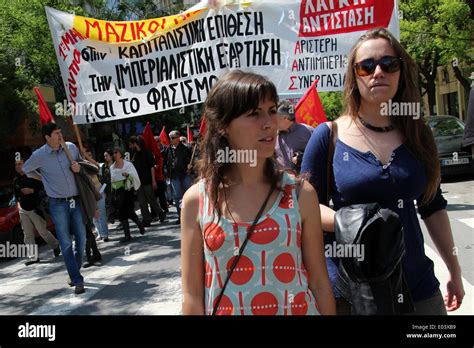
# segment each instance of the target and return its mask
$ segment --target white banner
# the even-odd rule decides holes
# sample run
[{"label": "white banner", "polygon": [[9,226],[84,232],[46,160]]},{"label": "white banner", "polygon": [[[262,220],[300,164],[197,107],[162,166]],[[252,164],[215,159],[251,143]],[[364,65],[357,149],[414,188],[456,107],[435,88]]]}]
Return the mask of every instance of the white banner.
[{"label": "white banner", "polygon": [[266,76],[275,83],[279,94],[300,96],[318,79],[317,91],[337,91],[342,89],[348,52],[355,42],[367,29],[386,26],[398,39],[400,33],[396,0],[260,0],[254,2],[228,3],[217,8],[208,8],[207,1],[199,3],[182,14],[149,20],[122,22],[110,22],[77,16],[46,7],[47,16],[69,103],[74,106],[72,111],[74,123],[83,124],[121,119],[154,113],[203,102],[209,90],[219,77],[233,69],[255,72]]}]

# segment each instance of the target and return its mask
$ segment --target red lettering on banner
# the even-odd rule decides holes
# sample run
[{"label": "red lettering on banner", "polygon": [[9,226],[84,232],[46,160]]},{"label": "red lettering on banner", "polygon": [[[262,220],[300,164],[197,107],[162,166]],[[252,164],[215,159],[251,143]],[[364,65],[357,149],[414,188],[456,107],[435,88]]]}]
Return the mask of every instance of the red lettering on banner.
[{"label": "red lettering on banner", "polygon": [[135,32],[135,26],[134,28],[133,24],[130,25],[132,32],[132,38],[134,41],[138,39],[137,38]]},{"label": "red lettering on banner", "polygon": [[111,37],[113,34],[115,37],[115,42],[119,42],[120,41],[120,37],[116,31],[113,25],[109,22],[105,22],[106,37],[106,41],[108,42],[112,42]]},{"label": "red lettering on banner", "polygon": [[125,38],[127,31],[127,23],[115,23],[116,26],[121,27],[122,27],[122,29],[120,37],[120,41],[123,42],[128,42],[132,41]]},{"label": "red lettering on banner", "polygon": [[90,22],[89,20],[85,19],[86,29],[86,37],[89,38],[91,37],[90,32],[90,28],[96,28],[98,31],[98,39],[101,40],[102,40],[102,33],[101,28],[99,22],[95,21]]},{"label": "red lettering on banner", "polygon": [[[145,22],[136,22],[136,30],[138,38],[141,39],[145,38],[147,36],[146,32],[142,29],[145,24]],[[142,34],[144,35],[141,35]]]},{"label": "red lettering on banner", "polygon": [[70,46],[74,46],[79,40],[83,40],[84,38],[81,34],[74,29],[70,29],[69,31],[64,34],[61,38],[61,40],[58,46],[59,50],[59,55],[64,59],[62,60],[66,60],[67,56],[66,51],[68,52],[72,49],[71,48]]},{"label": "red lettering on banner", "polygon": [[394,0],[302,0],[300,7],[300,24],[299,37],[307,37],[322,36],[346,33],[357,31],[363,31],[377,27],[388,27],[394,8]]},{"label": "red lettering on banner", "polygon": [[150,21],[148,25],[148,29],[147,29],[150,33],[154,33],[158,28],[159,27],[159,23],[157,21],[153,20],[151,21]]},{"label": "red lettering on banner", "polygon": [[294,70],[298,71],[298,65],[296,60],[294,60],[292,66],[292,72],[296,71]]},{"label": "red lettering on banner", "polygon": [[297,90],[297,87],[294,86],[294,81],[296,78],[296,76],[290,76],[291,84],[289,88],[287,89],[290,90]]},{"label": "red lettering on banner", "polygon": [[[76,86],[77,82],[76,77],[79,73],[80,69],[81,54],[79,50],[75,49],[74,48],[73,55],[73,60],[69,66],[68,69],[69,75],[68,80],[69,84],[68,86],[69,96],[69,100],[73,106],[73,110],[75,109],[77,93],[77,88]],[[74,111],[73,112],[73,116],[74,115]]]},{"label": "red lettering on banner", "polygon": [[294,54],[302,53],[300,45],[300,41],[297,41],[295,47]]}]

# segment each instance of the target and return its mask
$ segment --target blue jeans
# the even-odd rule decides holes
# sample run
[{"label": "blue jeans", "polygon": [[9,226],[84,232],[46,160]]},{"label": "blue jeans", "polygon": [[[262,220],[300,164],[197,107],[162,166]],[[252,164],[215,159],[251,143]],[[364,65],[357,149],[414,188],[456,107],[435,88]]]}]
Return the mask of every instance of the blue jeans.
[{"label": "blue jeans", "polygon": [[97,203],[97,205],[99,212],[99,217],[98,219],[94,218],[93,219],[94,226],[96,227],[97,231],[102,238],[108,238],[109,231],[108,230],[107,216],[106,207],[105,197],[103,194],[102,197]]},{"label": "blue jeans", "polygon": [[174,202],[177,208],[178,216],[180,219],[180,215],[182,200],[184,194],[191,185],[192,184],[192,180],[190,176],[189,175],[185,175],[185,176],[178,177],[171,179],[171,185],[174,192],[174,198],[175,202]]},{"label": "blue jeans", "polygon": [[[80,272],[82,264],[86,241],[86,233],[80,206],[79,198],[74,199],[74,204],[70,201],[63,199],[49,198],[49,206],[50,214],[54,223],[58,241],[59,241],[65,264],[69,275],[74,285],[82,284],[84,280]],[[75,239],[75,247],[73,251],[72,245],[71,234],[73,234]]]}]

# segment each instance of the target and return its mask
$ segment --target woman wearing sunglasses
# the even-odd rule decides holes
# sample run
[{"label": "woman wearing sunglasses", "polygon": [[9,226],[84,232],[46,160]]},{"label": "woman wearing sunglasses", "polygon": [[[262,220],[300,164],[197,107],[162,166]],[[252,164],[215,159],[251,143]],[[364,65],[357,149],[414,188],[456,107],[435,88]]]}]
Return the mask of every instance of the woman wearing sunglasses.
[{"label": "woman wearing sunglasses", "polygon": [[[383,208],[389,208],[398,214],[403,227],[406,253],[402,261],[402,267],[415,308],[414,314],[446,314],[446,310],[456,310],[461,304],[464,294],[460,268],[456,255],[450,224],[446,210],[447,202],[440,193],[440,171],[436,147],[430,130],[422,118],[411,115],[398,116],[392,115],[385,116],[382,111],[389,101],[396,103],[421,101],[415,63],[396,39],[385,29],[378,28],[369,31],[361,37],[352,49],[348,57],[348,66],[344,89],[345,113],[336,120],[337,136],[332,164],[333,180],[328,181],[327,163],[332,124],[328,122],[316,128],[307,146],[302,163],[302,172],[307,173],[319,196],[323,228],[325,232],[325,243],[331,245],[334,240],[334,213],[341,207],[357,204],[378,202]],[[450,278],[447,285],[447,295],[444,303],[434,271],[433,262],[425,255],[423,238],[414,201],[416,200],[418,212],[423,220],[434,243],[449,270]],[[350,306],[335,286],[339,314],[350,314]],[[327,258],[328,270],[333,286],[337,283],[337,258]],[[328,207],[327,190],[329,186],[334,207],[334,211]]]},{"label": "woman wearing sunglasses", "polygon": [[[273,157],[277,132],[277,110],[278,96],[274,85],[263,76],[234,70],[220,79],[210,92],[205,103],[206,131],[201,147],[202,159],[200,167],[201,180],[186,192],[183,202],[181,226],[181,251],[183,302],[183,314],[215,315],[300,315],[335,314],[335,304],[325,264],[319,209],[315,213],[314,206],[318,204],[316,192],[308,182],[297,184],[294,176],[279,170]],[[219,155],[230,151],[253,152],[257,161],[225,159]]]}]

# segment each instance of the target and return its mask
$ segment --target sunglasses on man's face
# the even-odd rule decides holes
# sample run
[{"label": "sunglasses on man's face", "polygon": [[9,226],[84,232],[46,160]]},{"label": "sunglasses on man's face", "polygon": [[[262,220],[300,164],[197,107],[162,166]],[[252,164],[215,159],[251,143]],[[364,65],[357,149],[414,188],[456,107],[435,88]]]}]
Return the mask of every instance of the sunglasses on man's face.
[{"label": "sunglasses on man's face", "polygon": [[378,60],[371,58],[366,59],[354,64],[355,70],[358,76],[362,77],[367,76],[373,74],[379,64],[383,72],[390,73],[398,72],[401,68],[401,63],[402,59],[399,57],[385,56]]}]

